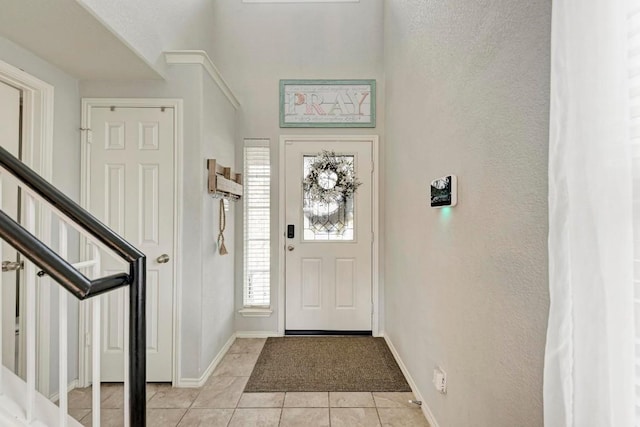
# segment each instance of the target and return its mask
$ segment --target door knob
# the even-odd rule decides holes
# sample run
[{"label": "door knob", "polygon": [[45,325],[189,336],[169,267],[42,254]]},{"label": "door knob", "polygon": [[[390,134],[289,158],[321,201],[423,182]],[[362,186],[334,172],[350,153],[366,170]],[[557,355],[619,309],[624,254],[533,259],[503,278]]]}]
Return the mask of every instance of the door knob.
[{"label": "door knob", "polygon": [[288,251],[292,251],[296,248],[294,246],[290,245],[288,245],[287,248]]},{"label": "door knob", "polygon": [[24,268],[24,263],[23,261],[17,262],[7,261],[3,261],[2,264],[2,270],[3,272],[16,271]]},{"label": "door knob", "polygon": [[168,263],[170,259],[170,258],[168,254],[161,254],[156,260],[159,264]]}]

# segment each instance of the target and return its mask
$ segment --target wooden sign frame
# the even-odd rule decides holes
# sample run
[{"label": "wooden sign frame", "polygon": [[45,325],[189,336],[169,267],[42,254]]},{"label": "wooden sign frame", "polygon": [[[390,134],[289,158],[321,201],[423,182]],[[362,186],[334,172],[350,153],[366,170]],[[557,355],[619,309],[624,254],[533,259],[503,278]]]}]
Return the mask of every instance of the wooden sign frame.
[{"label": "wooden sign frame", "polygon": [[307,128],[311,127],[334,128],[376,128],[376,80],[280,80],[280,128]]}]

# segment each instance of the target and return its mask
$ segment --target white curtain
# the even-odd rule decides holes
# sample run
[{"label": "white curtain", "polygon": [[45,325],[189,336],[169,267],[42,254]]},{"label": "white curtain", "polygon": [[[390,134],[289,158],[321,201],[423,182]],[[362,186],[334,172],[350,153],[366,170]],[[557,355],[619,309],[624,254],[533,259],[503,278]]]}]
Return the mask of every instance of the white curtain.
[{"label": "white curtain", "polygon": [[635,418],[634,313],[633,265],[634,255],[632,191],[633,187],[632,146],[635,141],[632,116],[640,114],[634,103],[634,73],[640,73],[640,62],[634,66],[635,45],[640,46],[634,34],[634,0],[553,0],[549,169],[549,230],[550,308],[544,374],[544,418],[546,427],[640,427]]}]

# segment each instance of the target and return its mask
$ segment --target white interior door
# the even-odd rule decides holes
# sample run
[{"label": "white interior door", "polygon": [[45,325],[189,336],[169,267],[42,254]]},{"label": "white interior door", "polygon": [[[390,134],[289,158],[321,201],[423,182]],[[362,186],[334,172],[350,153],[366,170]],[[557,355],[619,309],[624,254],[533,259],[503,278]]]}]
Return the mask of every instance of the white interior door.
[{"label": "white interior door", "polygon": [[[287,232],[285,248],[285,297],[286,301],[285,330],[289,333],[296,331],[372,331],[372,175],[373,167],[372,154],[373,146],[372,141],[334,138],[326,139],[319,137],[315,140],[290,138],[285,141],[285,223],[288,230],[293,225],[293,237]],[[342,203],[324,205],[312,202],[305,196],[302,183],[314,158],[324,150],[335,152],[337,157],[353,164],[356,178],[362,183],[352,199]]]},{"label": "white interior door", "polygon": [[[90,114],[91,140],[89,146],[90,211],[111,228],[147,255],[147,292],[146,296],[147,346],[147,380],[155,382],[172,382],[173,320],[173,307],[174,169],[174,108],[124,108],[92,107]],[[125,312],[125,289],[102,296],[102,311],[103,315],[101,376],[104,381],[122,381],[124,374]],[[108,255],[102,255],[103,274],[113,274],[127,269],[122,262]]]},{"label": "white interior door", "polygon": [[[9,268],[9,271],[3,271],[0,275],[0,286],[2,293],[2,362],[8,369],[16,372],[16,320],[17,315],[16,306],[17,291],[20,271]],[[0,82],[0,145],[15,156],[19,157],[20,120],[20,90]],[[2,197],[1,204],[2,210],[14,220],[19,221],[18,200],[18,186],[13,180],[8,178],[2,179]],[[20,259],[17,251],[2,241],[0,259],[4,262],[19,263]]]}]

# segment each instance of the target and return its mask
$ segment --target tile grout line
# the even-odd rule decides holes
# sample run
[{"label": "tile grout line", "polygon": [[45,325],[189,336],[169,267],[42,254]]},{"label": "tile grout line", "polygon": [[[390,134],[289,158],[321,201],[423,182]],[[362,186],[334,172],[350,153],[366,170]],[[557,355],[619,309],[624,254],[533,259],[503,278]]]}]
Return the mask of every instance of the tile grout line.
[{"label": "tile grout line", "polygon": [[284,408],[284,401],[286,397],[286,392],[285,394],[282,401],[282,405],[280,408],[280,414],[279,418],[278,425],[280,427],[282,423],[283,412]]},{"label": "tile grout line", "polygon": [[[176,425],[176,427],[178,427],[189,411],[189,410],[193,408],[193,405],[202,392],[204,388],[204,386],[198,388],[198,392],[190,404],[186,409],[184,413]],[[172,387],[173,389],[173,384]]]},{"label": "tile grout line", "polygon": [[380,417],[379,410],[379,409],[376,399],[375,401],[375,396],[373,391],[372,394],[372,398],[374,401],[374,406],[376,410],[377,418],[378,416],[379,425],[382,426],[382,421]]},{"label": "tile grout line", "polygon": [[[231,424],[232,420],[233,420],[238,408],[238,405],[242,397],[242,395],[244,391],[244,389],[243,389],[240,394],[240,396],[236,402],[232,412],[231,416],[228,421],[226,425],[227,425],[227,427]],[[213,377],[213,372],[212,375]]]},{"label": "tile grout line", "polygon": [[379,410],[377,409],[379,409],[376,405],[375,410],[376,408],[376,412],[380,426],[382,426],[382,421],[380,417]]},{"label": "tile grout line", "polygon": [[233,419],[234,415],[235,415],[236,411],[237,408],[233,408],[233,411],[230,418],[229,419],[226,425],[228,427]]}]

